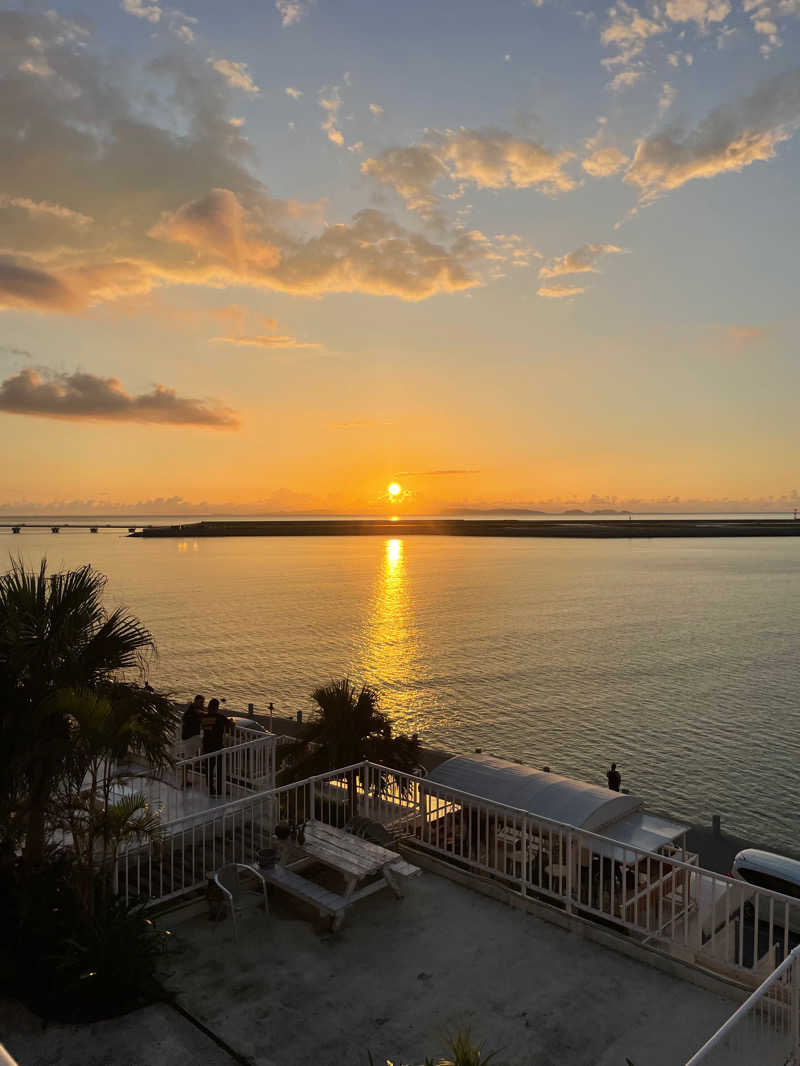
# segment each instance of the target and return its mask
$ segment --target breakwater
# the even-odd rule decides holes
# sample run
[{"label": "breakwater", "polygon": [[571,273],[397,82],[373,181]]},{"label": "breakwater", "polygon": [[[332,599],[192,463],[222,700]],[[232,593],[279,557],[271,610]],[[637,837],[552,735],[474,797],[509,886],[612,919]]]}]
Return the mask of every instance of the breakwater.
[{"label": "breakwater", "polygon": [[763,519],[649,519],[632,517],[628,519],[530,520],[510,519],[355,519],[207,521],[163,526],[151,526],[129,535],[140,538],[263,537],[316,536],[359,536],[402,537],[418,535],[431,536],[614,539],[744,537],[773,537],[800,536],[800,521],[789,518]]}]

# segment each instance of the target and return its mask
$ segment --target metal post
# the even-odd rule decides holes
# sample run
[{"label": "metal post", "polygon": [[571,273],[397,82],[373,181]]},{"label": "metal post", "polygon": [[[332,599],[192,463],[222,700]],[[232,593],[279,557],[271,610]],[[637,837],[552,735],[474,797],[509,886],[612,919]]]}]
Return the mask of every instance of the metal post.
[{"label": "metal post", "polygon": [[248,716],[252,718],[254,715],[254,704],[252,703],[248,703]]},{"label": "metal post", "polygon": [[791,994],[791,1023],[792,1053],[789,1061],[794,1066],[800,1066],[800,961],[796,956],[789,971]]},{"label": "metal post", "polygon": [[521,846],[522,870],[522,876],[521,891],[523,896],[527,895],[528,871],[528,828],[527,821],[523,821],[522,832]]},{"label": "metal post", "polygon": [[572,913],[572,895],[573,873],[573,834],[569,830],[566,835],[566,856],[564,856],[566,863],[566,910],[568,914]]}]

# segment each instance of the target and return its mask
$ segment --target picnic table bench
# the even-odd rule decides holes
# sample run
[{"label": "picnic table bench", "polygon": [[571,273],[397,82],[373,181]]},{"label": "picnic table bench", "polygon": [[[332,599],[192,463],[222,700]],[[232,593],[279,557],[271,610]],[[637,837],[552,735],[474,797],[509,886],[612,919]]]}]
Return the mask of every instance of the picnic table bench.
[{"label": "picnic table bench", "polygon": [[[299,858],[287,865],[279,865],[262,871],[266,880],[298,899],[315,906],[321,915],[332,917],[334,930],[342,925],[346,910],[355,902],[389,886],[397,898],[403,897],[402,880],[421,874],[421,870],[387,849],[323,823],[313,822],[305,826],[305,838]],[[301,875],[300,871],[317,861],[343,875],[345,891],[341,894],[336,893]],[[368,877],[378,877],[374,881],[360,885]]]}]

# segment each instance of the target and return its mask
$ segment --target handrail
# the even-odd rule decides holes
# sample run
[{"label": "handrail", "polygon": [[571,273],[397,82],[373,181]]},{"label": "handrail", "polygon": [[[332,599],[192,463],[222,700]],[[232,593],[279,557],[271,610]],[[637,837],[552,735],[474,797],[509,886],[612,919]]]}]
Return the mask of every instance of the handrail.
[{"label": "handrail", "polygon": [[[410,774],[374,763],[369,762],[362,764],[398,776],[405,776],[411,781],[419,782],[424,788],[432,790],[436,789],[491,809],[513,814],[518,817],[533,820],[537,823],[560,832],[567,830],[606,844],[611,843],[642,858],[649,857],[667,861],[674,867],[684,869],[692,873],[701,875],[705,873],[740,889],[753,889],[757,887],[739,879],[732,878],[728,875],[709,870],[692,863],[653,852],[649,852],[628,844],[622,844],[602,834],[576,826],[567,822],[559,822],[523,809],[513,807],[424,778],[417,778]],[[797,897],[787,895],[770,889],[758,888],[757,891],[772,898],[797,906],[799,902]]]},{"label": "handrail", "polygon": [[281,739],[278,734],[258,734],[253,739],[235,745],[225,746],[212,752],[203,754],[187,759],[180,760],[175,763],[175,768],[181,767],[204,758],[218,755],[222,753],[231,753],[246,749],[251,749],[258,745],[267,741],[273,740],[277,742]]},{"label": "handrail", "polygon": [[[332,780],[350,771],[363,767],[364,763],[360,762],[343,768],[328,772],[275,788],[253,793],[249,795],[225,804],[219,804],[205,811],[192,813],[162,824],[164,830],[169,829],[174,832],[176,827],[183,821],[195,823],[200,815],[207,815],[211,817],[224,816],[249,804],[271,798],[296,788],[320,781]],[[222,751],[229,751],[233,749],[222,749]]]},{"label": "handrail", "polygon": [[764,997],[771,987],[781,980],[782,976],[793,967],[796,962],[800,962],[800,944],[786,956],[783,961],[731,1016],[717,1031],[687,1062],[684,1066],[698,1066],[709,1052],[719,1045],[737,1024],[741,1020],[748,1014],[760,999]]}]

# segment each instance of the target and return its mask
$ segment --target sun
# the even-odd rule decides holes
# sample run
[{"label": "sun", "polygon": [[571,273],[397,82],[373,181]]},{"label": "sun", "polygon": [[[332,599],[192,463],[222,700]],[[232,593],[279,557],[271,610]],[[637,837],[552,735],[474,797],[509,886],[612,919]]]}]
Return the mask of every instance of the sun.
[{"label": "sun", "polygon": [[393,499],[397,498],[401,494],[402,490],[402,486],[398,482],[393,482],[388,485],[387,490],[389,497]]}]

